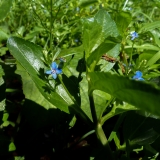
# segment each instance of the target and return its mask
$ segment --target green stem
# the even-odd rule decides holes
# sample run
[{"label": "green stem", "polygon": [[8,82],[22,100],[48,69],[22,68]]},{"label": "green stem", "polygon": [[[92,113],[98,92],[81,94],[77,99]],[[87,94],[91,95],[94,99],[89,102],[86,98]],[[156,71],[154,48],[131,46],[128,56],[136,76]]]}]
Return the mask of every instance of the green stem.
[{"label": "green stem", "polygon": [[122,47],[121,51],[123,58],[123,62],[128,66],[127,58],[126,58],[124,50],[125,48],[125,42],[122,41]]},{"label": "green stem", "polygon": [[104,122],[114,116],[115,116],[116,105],[114,106],[113,106],[112,110],[107,114],[103,117],[102,116],[101,123],[104,124]]},{"label": "green stem", "polygon": [[[102,113],[103,114],[105,110],[115,98],[115,97],[112,96],[110,99],[109,101],[108,99],[108,101],[105,108],[103,110],[100,117],[102,117]],[[104,123],[102,122],[101,120],[102,124]]]},{"label": "green stem", "polygon": [[53,20],[53,16],[52,11],[53,7],[52,9],[53,5],[52,0],[50,0],[50,5],[51,9],[50,14],[50,49],[52,52],[52,43],[53,39],[52,34]]},{"label": "green stem", "polygon": [[[129,65],[132,63],[132,58],[133,50],[134,42],[133,40],[132,47],[132,48],[130,56],[130,61]],[[128,66],[128,67],[129,67],[130,66]]]},{"label": "green stem", "polygon": [[100,160],[107,159],[111,160],[115,160],[114,159],[111,148],[110,147],[108,141],[102,128],[102,124],[98,121],[100,121],[97,117],[95,105],[93,97],[93,89],[92,91],[90,83],[90,79],[87,75],[88,84],[89,88],[88,89],[88,94],[90,103],[90,107],[93,120],[94,124],[97,137],[99,141],[103,148],[103,153],[101,154],[101,158],[98,159]]},{"label": "green stem", "polygon": [[[114,159],[111,148],[110,147],[108,143],[108,141],[102,128],[102,126],[99,122],[96,127],[96,133],[99,141],[103,147],[104,150],[102,160],[104,159],[113,160],[114,160]],[[98,159],[100,160],[100,158]]]}]

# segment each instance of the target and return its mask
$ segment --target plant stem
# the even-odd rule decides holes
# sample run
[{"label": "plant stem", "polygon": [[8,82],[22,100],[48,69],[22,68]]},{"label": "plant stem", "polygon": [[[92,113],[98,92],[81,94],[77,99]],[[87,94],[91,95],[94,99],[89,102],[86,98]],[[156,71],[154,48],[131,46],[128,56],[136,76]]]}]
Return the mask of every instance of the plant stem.
[{"label": "plant stem", "polygon": [[102,124],[98,121],[100,121],[97,117],[95,105],[93,97],[93,90],[89,89],[91,88],[89,79],[90,79],[89,77],[87,78],[88,82],[88,86],[89,86],[88,90],[88,94],[90,103],[90,107],[93,120],[94,124],[97,137],[99,141],[102,146],[104,151],[101,156],[103,157],[99,158],[99,160],[101,160],[106,159],[106,158],[110,160],[114,160],[114,159],[111,148],[110,147],[108,143],[108,141],[102,128]]},{"label": "plant stem", "polygon": [[52,43],[53,39],[52,35],[53,21],[52,6],[53,8],[52,4],[53,6],[52,0],[50,0],[50,5],[51,9],[50,14],[50,51],[52,51]]},{"label": "plant stem", "polygon": [[104,149],[104,153],[102,159],[114,160],[114,155],[113,157],[112,151],[108,143],[108,141],[102,128],[102,126],[99,122],[96,127],[96,134],[98,138],[99,142],[100,142]]},{"label": "plant stem", "polygon": [[[130,60],[129,65],[132,63],[132,58],[133,50],[134,42],[133,40],[132,47],[132,48],[130,56]],[[128,67],[129,67],[130,66],[128,66]]]}]

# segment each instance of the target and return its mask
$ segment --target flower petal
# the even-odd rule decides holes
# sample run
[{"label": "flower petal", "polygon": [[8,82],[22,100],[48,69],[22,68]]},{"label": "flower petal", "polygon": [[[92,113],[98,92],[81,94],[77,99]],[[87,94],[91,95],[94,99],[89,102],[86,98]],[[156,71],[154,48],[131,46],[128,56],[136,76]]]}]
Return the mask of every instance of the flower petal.
[{"label": "flower petal", "polygon": [[135,76],[138,76],[136,77],[141,78],[142,76],[142,72],[140,71],[136,71]]},{"label": "flower petal", "polygon": [[56,62],[52,62],[51,67],[54,71],[55,70],[57,69],[57,66]]},{"label": "flower petal", "polygon": [[52,71],[50,70],[45,72],[47,74],[52,74]]},{"label": "flower petal", "polygon": [[62,73],[62,69],[57,68],[56,71],[57,74],[61,74]]},{"label": "flower petal", "polygon": [[143,81],[145,80],[142,78],[137,79]]},{"label": "flower petal", "polygon": [[131,40],[135,40],[133,39],[138,38],[138,33],[136,32],[132,32],[131,35]]},{"label": "flower petal", "polygon": [[57,78],[57,74],[55,73],[53,73],[52,76],[55,80]]}]

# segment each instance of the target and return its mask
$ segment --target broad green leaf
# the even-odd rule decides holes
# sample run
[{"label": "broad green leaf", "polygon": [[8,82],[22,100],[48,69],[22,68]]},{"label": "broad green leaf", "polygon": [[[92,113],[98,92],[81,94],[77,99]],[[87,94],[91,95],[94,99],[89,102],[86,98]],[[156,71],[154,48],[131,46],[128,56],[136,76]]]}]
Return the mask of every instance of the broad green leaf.
[{"label": "broad green leaf", "polygon": [[[103,59],[100,59],[97,65],[100,65],[100,70],[106,72],[111,70],[115,64],[114,62],[112,63],[107,61]],[[116,44],[116,46],[112,49],[108,51],[105,55],[110,56],[108,57],[112,57],[116,59],[117,59],[119,54],[120,54],[120,47],[121,45],[120,44]]]},{"label": "broad green leaf", "polygon": [[73,110],[75,114],[76,113],[85,121],[90,124],[91,124],[89,119],[88,118],[84,113],[78,106],[76,107],[72,101],[72,104],[70,98],[61,84],[54,88],[54,83],[56,82],[52,79],[51,81],[45,78],[45,73],[44,75],[45,68],[44,64],[41,59],[42,55],[42,51],[41,48],[32,43],[16,37],[12,37],[8,39],[8,47],[10,51],[17,60],[24,68],[28,73],[38,89],[45,98],[48,101],[56,107],[63,111],[67,113],[70,113],[72,109]]},{"label": "broad green leaf", "polygon": [[18,156],[14,156],[14,160],[25,160],[25,158],[23,157]]},{"label": "broad green leaf", "polygon": [[102,31],[100,32],[103,32],[104,36],[103,34],[104,39],[105,39],[110,36],[111,37],[117,37],[119,34],[116,24],[112,19],[108,12],[103,9],[100,9],[95,16],[95,22],[96,20],[99,24],[100,25],[102,26]]},{"label": "broad green leaf", "polygon": [[83,75],[83,78],[81,82],[79,83],[80,87],[81,102],[81,107],[82,109],[91,120],[92,120],[93,122],[90,108],[90,104],[88,94],[88,83],[86,79],[86,77],[87,76]]},{"label": "broad green leaf", "polygon": [[15,151],[16,149],[16,147],[12,141],[9,145],[9,151]]},{"label": "broad green leaf", "polygon": [[34,82],[24,68],[17,62],[17,68],[16,73],[20,75],[21,75],[22,79],[23,88],[23,92],[25,96],[25,98],[26,98],[35,102],[43,107],[47,109],[51,108],[55,108],[55,106],[48,101],[40,92],[36,86]]},{"label": "broad green leaf", "polygon": [[95,17],[89,19],[85,19],[83,25],[83,44],[86,54],[86,58],[88,58],[93,51],[98,48],[98,47],[106,38],[110,36],[111,37],[117,37],[118,35],[118,31],[115,23],[111,18],[109,14],[105,10],[101,9],[102,10],[99,10]]},{"label": "broad green leaf", "polygon": [[5,55],[8,50],[8,48],[6,47],[1,47],[0,50],[0,56],[1,56]]},{"label": "broad green leaf", "polygon": [[8,39],[9,36],[8,35],[4,30],[0,28],[0,42],[1,42]]},{"label": "broad green leaf", "polygon": [[151,59],[149,59],[146,65],[146,66],[150,66],[154,64],[155,62],[156,64],[156,60],[157,62],[160,58],[160,51],[158,52],[154,55],[153,56]]},{"label": "broad green leaf", "polygon": [[139,115],[134,112],[129,112],[127,115],[125,120],[124,121],[123,129],[124,139],[129,139],[130,141],[130,145],[134,145],[138,144],[141,145],[150,144],[154,142],[159,136],[160,134],[160,130],[158,126],[159,126],[160,122],[159,120],[147,117],[144,117]]},{"label": "broad green leaf", "polygon": [[[133,48],[141,49],[142,51],[145,50],[152,50],[159,51],[159,47],[155,46],[151,44],[145,44],[138,46],[139,45],[134,45]],[[125,49],[130,48],[132,48],[132,46],[125,46]]]},{"label": "broad green leaf", "polygon": [[11,53],[16,59],[24,68],[28,73],[38,89],[45,98],[45,99],[51,103],[56,107],[64,111],[65,112],[69,113],[68,106],[71,105],[64,101],[63,97],[62,97],[63,93],[61,93],[62,95],[58,95],[56,92],[51,90],[51,86],[49,86],[47,81],[46,78],[45,81],[41,79],[45,77],[44,70],[45,66],[41,59],[42,55],[42,49],[34,44],[28,41],[26,41],[20,38],[14,37],[12,37],[8,39],[8,46],[9,50]]},{"label": "broad green leaf", "polygon": [[84,52],[83,45],[81,45],[81,46],[67,49],[61,50],[60,54],[58,55],[61,57],[66,57],[71,56],[75,54],[82,54]]},{"label": "broad green leaf", "polygon": [[152,35],[156,44],[160,47],[160,41],[159,36],[160,38],[160,32],[157,30],[153,30],[149,31]]},{"label": "broad green leaf", "polygon": [[[110,100],[111,96],[108,94],[104,92],[99,90],[95,90],[93,93],[93,95],[95,106],[97,118],[100,119],[106,107],[107,100]],[[92,117],[90,108],[90,104],[88,94],[88,83],[86,79],[86,77],[87,76],[83,75],[83,78],[81,82],[79,83],[80,87],[81,102],[81,106],[82,110],[86,113],[88,117],[92,120]]]},{"label": "broad green leaf", "polygon": [[94,90],[93,95],[95,105],[97,117],[99,119],[101,119],[102,116],[104,111],[105,111],[107,102],[108,101],[111,99],[111,95],[108,94],[108,93],[98,90]]},{"label": "broad green leaf", "polygon": [[110,41],[105,41],[107,42],[103,42],[90,56],[87,60],[87,64],[89,68],[93,71],[96,65],[100,59],[102,55],[106,53],[110,50],[115,47],[116,44]]},{"label": "broad green leaf", "polygon": [[131,22],[132,18],[130,13],[128,12],[120,11],[122,12],[117,12],[115,22],[116,20],[117,27],[119,31],[120,35],[122,35],[122,36],[126,33],[127,29],[127,28]]},{"label": "broad green leaf", "polygon": [[83,23],[83,46],[85,50],[86,54],[86,58],[88,58],[93,51],[103,42],[104,38],[104,36],[102,32],[102,26],[96,21],[92,18],[93,19],[89,18],[91,19],[85,19]]},{"label": "broad green leaf", "polygon": [[144,24],[143,26],[139,31],[139,33],[146,32],[152,30],[156,28],[160,28],[160,21],[155,21],[153,22]]},{"label": "broad green leaf", "polygon": [[2,0],[0,4],[0,20],[4,19],[7,15],[7,14],[10,10],[12,5],[12,0]]},{"label": "broad green leaf", "polygon": [[158,88],[154,86],[153,85],[138,81],[132,80],[130,80],[126,77],[115,75],[113,75],[109,73],[91,72],[92,73],[88,73],[88,76],[89,82],[91,86],[91,90],[93,90],[97,89],[108,93],[116,97],[121,100],[131,104],[136,107],[156,115],[160,115],[160,109],[159,111],[160,101],[159,97],[160,95],[160,89],[156,89]]}]

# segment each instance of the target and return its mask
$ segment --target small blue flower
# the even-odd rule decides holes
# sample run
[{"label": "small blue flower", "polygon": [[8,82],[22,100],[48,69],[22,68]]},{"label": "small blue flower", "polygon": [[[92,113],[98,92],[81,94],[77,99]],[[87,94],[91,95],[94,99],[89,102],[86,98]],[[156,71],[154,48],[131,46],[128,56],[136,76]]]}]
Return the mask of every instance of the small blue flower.
[{"label": "small blue flower", "polygon": [[62,73],[62,69],[58,67],[59,66],[55,63],[57,62],[52,62],[51,66],[51,70],[44,72],[47,74],[51,74],[54,79],[58,78],[57,77],[57,74],[61,74]]},{"label": "small blue flower", "polygon": [[131,35],[131,40],[135,40],[133,39],[138,38],[138,33],[136,32],[132,32]]},{"label": "small blue flower", "polygon": [[143,75],[141,71],[136,71],[135,75],[131,78],[135,80],[139,80],[143,81],[145,79],[142,78],[142,74]]},{"label": "small blue flower", "polygon": [[76,11],[79,12],[80,10],[80,8],[78,7],[76,7]]},{"label": "small blue flower", "polygon": [[77,39],[75,39],[74,42],[78,43],[80,41]]}]

